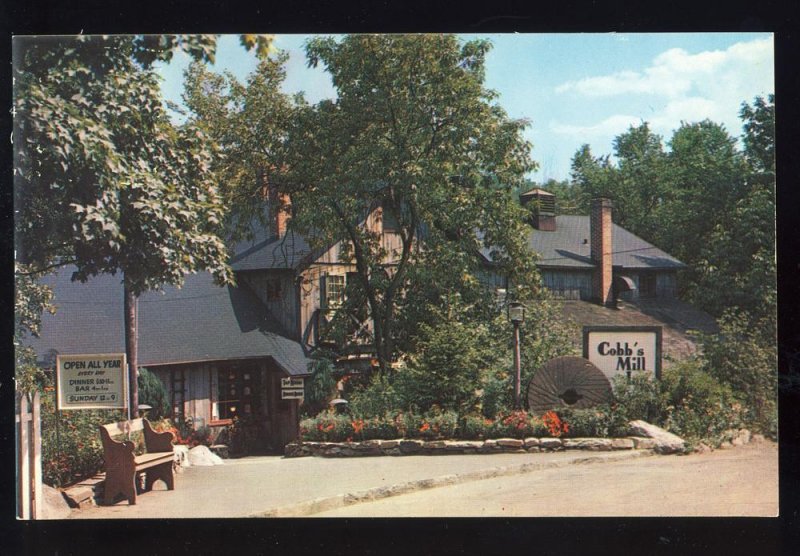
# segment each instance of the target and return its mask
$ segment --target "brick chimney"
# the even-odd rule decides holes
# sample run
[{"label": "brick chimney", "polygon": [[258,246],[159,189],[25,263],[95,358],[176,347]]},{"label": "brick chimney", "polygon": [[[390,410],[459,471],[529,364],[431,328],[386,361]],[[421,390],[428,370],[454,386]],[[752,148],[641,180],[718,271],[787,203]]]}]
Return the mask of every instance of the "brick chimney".
[{"label": "brick chimney", "polygon": [[598,198],[591,201],[590,232],[591,259],[596,265],[592,278],[592,297],[600,304],[609,307],[614,306],[612,285],[613,281],[612,228],[612,210],[613,206],[611,200],[607,198]]},{"label": "brick chimney", "polygon": [[269,192],[270,220],[270,230],[272,237],[279,239],[285,236],[288,222],[291,217],[291,203],[290,196],[285,193],[278,193],[275,187],[270,187]]},{"label": "brick chimney", "polygon": [[276,186],[268,181],[268,177],[261,172],[258,178],[261,184],[261,193],[267,199],[269,211],[269,224],[270,238],[279,239],[285,236],[288,221],[291,217],[291,203],[290,196],[285,193],[279,193]]}]

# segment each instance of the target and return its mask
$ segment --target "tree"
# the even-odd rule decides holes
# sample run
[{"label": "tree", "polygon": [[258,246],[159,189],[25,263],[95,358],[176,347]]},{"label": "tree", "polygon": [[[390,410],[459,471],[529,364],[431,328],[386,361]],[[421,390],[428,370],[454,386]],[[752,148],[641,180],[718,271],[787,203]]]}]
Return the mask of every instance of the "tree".
[{"label": "tree", "polygon": [[255,221],[264,226],[267,213],[264,209],[265,189],[269,184],[279,182],[287,160],[287,132],[295,118],[296,103],[279,89],[285,77],[284,65],[288,58],[283,52],[273,58],[261,60],[256,69],[243,85],[232,74],[220,75],[209,71],[204,64],[194,63],[186,71],[184,100],[190,111],[190,121],[202,129],[218,147],[212,165],[216,183],[220,184],[221,193],[229,210],[226,216],[226,229],[233,236],[248,235],[252,230],[248,227]]},{"label": "tree", "polygon": [[[18,283],[61,266],[75,265],[73,279],[84,281],[98,273],[122,273],[125,293],[126,349],[131,370],[131,409],[136,410],[135,298],[144,291],[160,288],[164,284],[181,284],[185,274],[209,269],[221,283],[232,281],[225,246],[217,235],[224,210],[215,187],[209,180],[210,149],[202,132],[194,126],[176,127],[171,124],[162,106],[156,74],[147,68],[154,60],[168,60],[177,47],[200,59],[213,61],[216,39],[212,36],[82,36],[51,41],[21,40],[15,44],[14,76],[15,80],[15,240],[18,259],[28,265],[17,270]],[[242,38],[243,44],[262,51],[269,38]]]},{"label": "tree", "polygon": [[[323,64],[331,75],[338,97],[313,106],[301,105],[289,136],[291,157],[278,187],[291,195],[294,212],[290,225],[308,236],[317,246],[346,241],[371,321],[376,354],[383,375],[396,352],[396,312],[412,282],[423,274],[412,272],[428,253],[448,253],[462,264],[450,269],[455,274],[471,265],[480,247],[492,247],[496,266],[511,276],[521,290],[536,276],[532,257],[525,245],[521,210],[511,191],[522,184],[523,174],[535,166],[529,157],[530,145],[521,137],[525,122],[511,119],[493,102],[495,95],[483,86],[485,56],[491,45],[484,40],[464,43],[450,35],[359,35],[342,39],[318,38],[307,43],[309,65]],[[370,212],[378,207],[395,222],[402,246],[397,253],[385,253],[377,234],[362,225]]]}]

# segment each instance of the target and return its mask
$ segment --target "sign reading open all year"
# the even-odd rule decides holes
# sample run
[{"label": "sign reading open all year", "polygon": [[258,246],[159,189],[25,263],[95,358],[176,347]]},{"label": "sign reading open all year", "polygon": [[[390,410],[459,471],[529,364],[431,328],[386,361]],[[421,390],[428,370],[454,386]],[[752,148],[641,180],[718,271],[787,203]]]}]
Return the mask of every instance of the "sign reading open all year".
[{"label": "sign reading open all year", "polygon": [[583,330],[583,356],[599,368],[609,380],[620,374],[631,376],[636,373],[647,371],[651,372],[660,379],[662,351],[662,327],[624,326],[585,326]]},{"label": "sign reading open all year", "polygon": [[57,389],[58,409],[62,410],[112,408],[123,408],[127,406],[127,370],[125,354],[101,354],[99,355],[61,355],[57,357]]}]

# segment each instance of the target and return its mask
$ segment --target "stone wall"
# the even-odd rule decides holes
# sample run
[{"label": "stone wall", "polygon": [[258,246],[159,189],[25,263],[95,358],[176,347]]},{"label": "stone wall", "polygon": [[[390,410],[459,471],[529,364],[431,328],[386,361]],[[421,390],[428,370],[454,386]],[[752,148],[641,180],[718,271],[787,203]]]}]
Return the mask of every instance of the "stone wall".
[{"label": "stone wall", "polygon": [[285,457],[302,457],[307,456],[330,457],[396,456],[411,455],[489,454],[498,453],[528,453],[570,450],[609,451],[613,450],[652,449],[657,448],[654,439],[641,437],[609,438],[531,438],[523,439],[505,438],[473,441],[461,440],[442,440],[430,441],[405,439],[389,440],[372,440],[360,442],[292,442],[285,447]]}]

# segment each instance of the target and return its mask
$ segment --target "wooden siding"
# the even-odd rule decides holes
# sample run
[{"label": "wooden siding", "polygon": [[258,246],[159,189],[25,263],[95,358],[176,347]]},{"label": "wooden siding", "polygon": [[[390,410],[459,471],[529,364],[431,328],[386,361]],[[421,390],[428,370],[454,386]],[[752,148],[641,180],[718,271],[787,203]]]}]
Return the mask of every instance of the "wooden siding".
[{"label": "wooden siding", "polygon": [[[240,278],[257,296],[262,303],[267,307],[272,316],[276,318],[292,339],[299,340],[298,312],[296,288],[293,273],[289,271],[261,271],[255,272],[240,273]],[[276,299],[268,299],[268,285],[270,281],[277,281],[280,288],[280,296]]]},{"label": "wooden siding", "polygon": [[592,298],[592,271],[541,270],[541,271],[542,279],[545,287],[552,292],[554,296],[565,299],[576,300],[587,300]]}]

